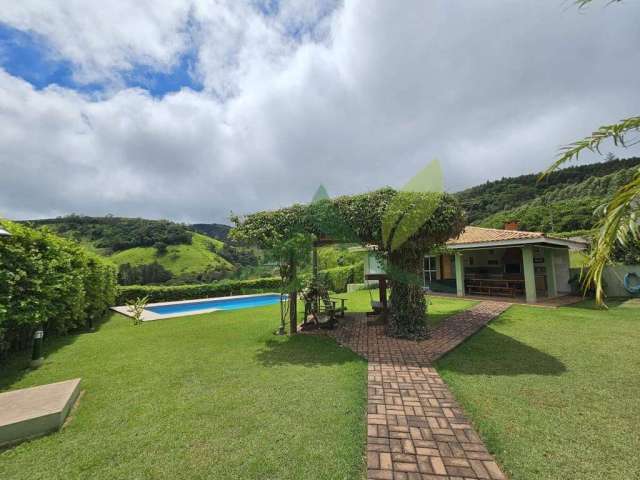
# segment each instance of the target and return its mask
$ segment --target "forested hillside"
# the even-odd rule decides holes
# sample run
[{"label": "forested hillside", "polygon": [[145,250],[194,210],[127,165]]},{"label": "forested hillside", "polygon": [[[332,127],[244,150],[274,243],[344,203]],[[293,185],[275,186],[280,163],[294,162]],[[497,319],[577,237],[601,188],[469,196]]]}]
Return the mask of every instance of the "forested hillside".
[{"label": "forested hillside", "polygon": [[[487,220],[491,215],[508,210],[512,210],[534,199],[555,191],[559,192],[565,188],[579,185],[588,180],[610,175],[620,171],[640,166],[640,157],[625,159],[612,159],[606,162],[575,166],[556,171],[542,181],[538,182],[539,174],[530,174],[493,181],[461,191],[456,194],[465,209],[469,223],[478,224]],[[596,186],[583,185],[580,191],[595,190]],[[592,193],[586,196],[593,196]]]},{"label": "forested hillside", "polygon": [[168,245],[191,244],[192,233],[183,225],[165,220],[150,220],[139,218],[127,218],[110,216],[100,217],[94,217],[75,215],[70,215],[51,219],[34,220],[27,222],[35,227],[46,226],[58,234],[83,242],[91,242],[96,249],[103,249],[107,254],[136,247],[149,247],[159,244],[160,249],[162,244]]},{"label": "forested hillside", "polygon": [[212,224],[199,223],[189,225],[189,229],[194,231],[211,237],[219,240],[225,242],[227,241],[228,234],[231,229],[231,226],[223,224],[211,223]]},{"label": "forested hillside", "polygon": [[548,232],[566,232],[591,229],[595,221],[594,210],[601,205],[621,186],[631,179],[637,167],[623,169],[604,176],[592,176],[581,182],[564,186],[557,186],[515,208],[507,209],[476,221],[477,225],[494,228],[502,228],[505,223],[511,221],[518,221],[521,229]]}]

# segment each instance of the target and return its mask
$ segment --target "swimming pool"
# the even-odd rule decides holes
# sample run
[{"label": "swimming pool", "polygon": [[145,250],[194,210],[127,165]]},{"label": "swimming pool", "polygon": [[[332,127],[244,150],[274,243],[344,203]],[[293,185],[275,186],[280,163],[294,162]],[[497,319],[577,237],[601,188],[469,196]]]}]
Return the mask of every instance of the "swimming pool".
[{"label": "swimming pool", "polygon": [[[148,304],[143,313],[142,319],[145,321],[189,315],[225,310],[233,310],[277,304],[280,300],[280,294],[274,293],[269,293],[265,294],[246,295],[238,296],[212,298],[193,300]],[[131,316],[127,306],[115,307],[112,309],[127,316]]]}]

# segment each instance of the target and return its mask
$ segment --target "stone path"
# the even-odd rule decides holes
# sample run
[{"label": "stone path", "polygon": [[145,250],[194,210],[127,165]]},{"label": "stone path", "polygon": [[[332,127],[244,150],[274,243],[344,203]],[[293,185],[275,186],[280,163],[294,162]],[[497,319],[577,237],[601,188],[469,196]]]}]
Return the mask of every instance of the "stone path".
[{"label": "stone path", "polygon": [[368,359],[368,439],[367,443],[368,479],[405,480],[446,480],[479,479],[500,480],[506,478],[478,435],[464,415],[449,389],[430,363],[459,344],[509,307],[509,303],[495,302],[482,302],[470,309],[448,318],[433,331],[429,340],[418,342],[389,338],[384,335],[383,325],[367,325],[367,317],[360,315],[332,333],[336,340]]}]

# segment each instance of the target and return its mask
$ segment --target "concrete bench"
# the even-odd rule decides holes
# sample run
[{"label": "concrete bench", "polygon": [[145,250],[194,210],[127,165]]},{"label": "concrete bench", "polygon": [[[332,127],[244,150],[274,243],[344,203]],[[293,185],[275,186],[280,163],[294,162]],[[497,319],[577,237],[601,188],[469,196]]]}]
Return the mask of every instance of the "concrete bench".
[{"label": "concrete bench", "polygon": [[34,387],[0,393],[0,447],[13,444],[59,430],[80,393],[80,378]]}]

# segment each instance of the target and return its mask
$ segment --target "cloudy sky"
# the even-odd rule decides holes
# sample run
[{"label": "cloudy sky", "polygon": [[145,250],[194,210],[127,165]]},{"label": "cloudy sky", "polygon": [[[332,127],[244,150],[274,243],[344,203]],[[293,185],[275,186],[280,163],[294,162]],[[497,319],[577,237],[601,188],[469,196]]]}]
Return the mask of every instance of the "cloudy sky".
[{"label": "cloudy sky", "polygon": [[433,158],[441,160],[448,190],[453,191],[492,179],[540,170],[551,162],[559,146],[589,133],[593,127],[640,113],[640,1],[607,6],[605,0],[579,11],[570,0],[486,1],[281,0],[248,1],[230,0],[114,0],[98,3],[81,0],[25,0],[5,3],[0,11],[0,215],[16,219],[55,216],[71,213],[127,215],[190,221],[226,221],[230,212],[243,213],[309,200],[321,182],[332,195],[361,192],[387,185],[399,187]]}]

